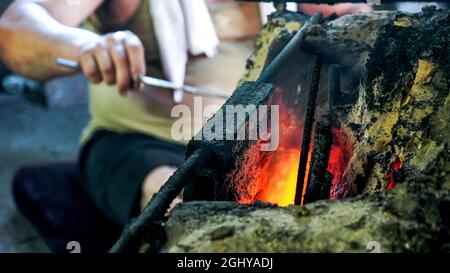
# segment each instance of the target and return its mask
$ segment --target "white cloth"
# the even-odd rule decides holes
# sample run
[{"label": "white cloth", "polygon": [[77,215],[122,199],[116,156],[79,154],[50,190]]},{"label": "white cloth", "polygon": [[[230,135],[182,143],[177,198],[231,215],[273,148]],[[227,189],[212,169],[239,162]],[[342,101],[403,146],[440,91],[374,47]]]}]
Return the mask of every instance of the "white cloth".
[{"label": "white cloth", "polygon": [[[188,54],[197,55],[205,54],[208,57],[213,57],[216,53],[219,42],[213,23],[206,4],[204,0],[150,0],[150,12],[153,18],[155,30],[159,46],[163,69],[168,80],[180,86],[184,84]],[[181,101],[183,93],[177,89],[174,93],[174,101],[178,103]]]}]

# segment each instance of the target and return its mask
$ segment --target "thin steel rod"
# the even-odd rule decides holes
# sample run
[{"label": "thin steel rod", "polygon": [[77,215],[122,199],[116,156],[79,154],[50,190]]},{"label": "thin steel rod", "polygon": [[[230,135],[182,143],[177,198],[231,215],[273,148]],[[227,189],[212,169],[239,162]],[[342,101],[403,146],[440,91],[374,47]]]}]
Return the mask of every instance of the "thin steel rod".
[{"label": "thin steel rod", "polygon": [[296,192],[295,199],[295,204],[300,205],[301,203],[303,190],[304,186],[304,182],[309,151],[311,141],[311,137],[315,114],[316,102],[319,86],[321,66],[322,66],[322,54],[317,52],[314,65],[312,69],[312,74],[311,83],[307,105],[306,111],[306,115],[304,124],[300,158],[299,165],[297,180]]},{"label": "thin steel rod", "polygon": [[334,119],[334,108],[339,100],[341,96],[341,66],[336,64],[332,64],[329,68],[329,88],[328,93],[329,115],[329,119],[332,120]]},{"label": "thin steel rod", "polygon": [[327,121],[317,122],[317,124],[314,133],[314,142],[307,185],[303,203],[305,204],[328,198],[329,196],[331,186],[326,179],[326,175],[333,138],[330,123]]}]

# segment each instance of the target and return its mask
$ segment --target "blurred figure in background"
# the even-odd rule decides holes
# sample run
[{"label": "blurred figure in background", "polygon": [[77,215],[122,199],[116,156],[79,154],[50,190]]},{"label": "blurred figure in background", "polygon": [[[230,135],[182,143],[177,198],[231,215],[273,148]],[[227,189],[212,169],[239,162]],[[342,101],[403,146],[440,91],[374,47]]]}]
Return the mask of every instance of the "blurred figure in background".
[{"label": "blurred figure in background", "polygon": [[[0,17],[6,9],[10,4],[13,1],[11,0],[5,0],[0,2]],[[1,85],[1,83],[3,79],[8,73],[8,72],[5,66],[0,62],[0,83]],[[0,85],[0,89],[0,90],[2,89]]]},{"label": "blurred figure in background", "polygon": [[[131,89],[133,79],[140,75],[147,75],[167,79],[178,84],[186,83],[215,90],[222,90],[231,94],[244,71],[246,60],[253,51],[253,38],[261,28],[261,16],[258,4],[246,3],[237,3],[231,0],[98,0],[74,2],[57,0],[17,1],[13,3],[0,20],[0,35],[8,43],[0,43],[0,57],[12,71],[37,80],[45,81],[61,75],[70,74],[75,72],[55,65],[56,58],[64,58],[78,61],[84,74],[91,82],[90,98],[91,120],[82,137],[82,148],[79,162],[81,182],[85,190],[108,217],[123,225],[140,211],[184,160],[185,144],[198,128],[192,128],[184,138],[174,138],[171,129],[174,119],[171,114],[172,108],[180,103],[189,107],[193,113],[194,96],[159,88],[140,88],[140,92]],[[302,11],[310,14],[321,10],[326,16],[334,12],[340,14],[366,12],[372,9],[367,5],[342,5],[333,6],[311,5],[300,5]],[[223,104],[223,100],[203,98],[203,106]],[[185,117],[192,120],[205,118],[201,116]],[[88,29],[78,28],[83,23]]]},{"label": "blurred figure in background", "polygon": [[439,8],[445,8],[447,7],[446,4],[442,3],[433,2],[427,3],[407,2],[399,2],[401,3],[397,3],[395,8],[400,11],[402,11],[412,13],[416,13],[421,11],[424,6],[433,5],[434,5]]},{"label": "blurred figure in background", "polygon": [[[0,19],[0,37],[9,43],[0,43],[0,57],[13,72],[41,81],[75,72],[55,65],[56,57],[79,61],[83,74],[91,81],[90,100],[91,120],[82,137],[82,147],[79,164],[82,184],[86,191],[109,218],[123,225],[141,209],[184,159],[186,142],[195,131],[191,130],[181,139],[172,137],[171,128],[175,119],[171,115],[172,108],[180,103],[193,109],[194,96],[177,94],[169,90],[147,87],[139,92],[131,91],[132,80],[139,75],[147,75],[170,80],[178,84],[186,83],[211,89],[232,92],[245,69],[245,62],[253,50],[252,39],[261,27],[257,5],[230,1],[176,0],[115,0],[107,1],[99,0],[74,2],[57,0],[35,1],[15,1]],[[203,106],[223,104],[223,100],[203,98]],[[204,118],[200,117],[182,117],[187,119]],[[82,23],[87,29],[78,28]]]},{"label": "blurred figure in background", "polygon": [[[334,13],[338,16],[341,16],[347,14],[352,14],[369,12],[373,10],[372,6],[363,3],[361,4],[352,4],[344,3],[336,4],[332,6],[327,4],[300,4],[289,2],[286,6],[287,10],[292,11],[299,11],[309,15],[311,15],[317,12],[321,12],[325,17],[327,17]],[[271,3],[261,3],[260,5],[261,19],[263,23],[267,23],[267,16],[275,11],[274,5]]]},{"label": "blurred figure in background", "polygon": [[367,4],[358,4],[340,3],[342,4],[337,4],[331,7],[330,5],[324,4],[320,5],[312,4],[300,4],[299,9],[303,12],[310,15],[316,12],[321,12],[325,17],[329,16],[334,13],[338,16],[341,16],[347,14],[365,13],[369,12],[373,10],[371,6]]}]

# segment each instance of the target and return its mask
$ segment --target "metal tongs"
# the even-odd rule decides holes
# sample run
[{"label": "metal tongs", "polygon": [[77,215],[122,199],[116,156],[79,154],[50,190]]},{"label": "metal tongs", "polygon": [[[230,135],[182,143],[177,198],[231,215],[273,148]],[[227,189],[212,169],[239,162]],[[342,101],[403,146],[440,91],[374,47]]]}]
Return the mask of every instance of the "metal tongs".
[{"label": "metal tongs", "polygon": [[[223,99],[227,99],[229,96],[223,93],[215,92],[207,89],[186,85],[181,85],[181,86],[169,81],[152,77],[146,76],[139,76],[137,80],[141,83],[147,86],[159,87],[172,90],[179,90],[191,94],[195,95],[211,97]],[[56,58],[56,64],[70,69],[76,70],[80,70],[80,66],[78,62],[62,58]]]}]

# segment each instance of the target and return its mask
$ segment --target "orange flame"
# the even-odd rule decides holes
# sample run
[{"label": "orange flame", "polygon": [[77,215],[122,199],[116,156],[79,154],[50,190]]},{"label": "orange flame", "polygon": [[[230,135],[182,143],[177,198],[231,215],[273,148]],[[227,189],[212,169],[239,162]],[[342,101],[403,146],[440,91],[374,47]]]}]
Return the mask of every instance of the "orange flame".
[{"label": "orange flame", "polygon": [[[294,204],[296,189],[300,151],[301,136],[303,127],[294,113],[290,112],[283,102],[280,93],[279,89],[274,97],[274,103],[272,103],[280,106],[280,123],[279,148],[272,152],[264,152],[260,151],[261,140],[250,147],[244,154],[238,168],[227,177],[236,192],[238,201],[243,204],[251,204],[258,200],[282,206],[286,206]],[[309,171],[309,162],[306,170]]]},{"label": "orange flame", "polygon": [[[274,104],[280,105],[280,133],[279,137],[280,141],[278,150],[271,152],[262,152],[260,149],[261,140],[247,149],[238,163],[237,168],[230,174],[226,178],[232,188],[237,195],[236,197],[240,204],[251,204],[258,200],[282,206],[286,206],[294,204],[297,182],[301,139],[303,128],[296,114],[292,113],[285,105],[282,100],[282,96],[279,94],[280,90],[278,90],[274,97]],[[340,186],[339,181],[347,166],[352,152],[351,145],[346,142],[346,135],[342,133],[340,129],[333,129],[334,140],[332,148],[330,152],[330,160],[328,166],[328,171],[334,175],[332,188],[336,188]],[[306,189],[309,172],[312,149],[310,149],[306,171],[302,199],[302,205]]]}]

